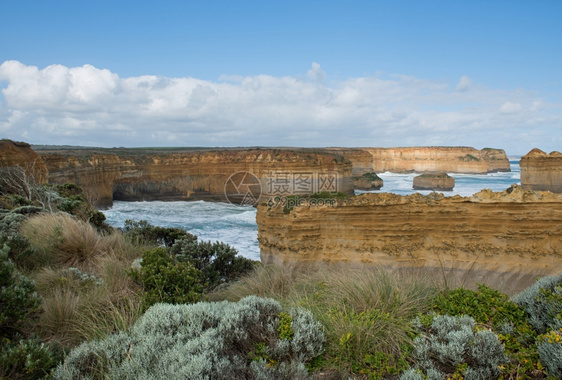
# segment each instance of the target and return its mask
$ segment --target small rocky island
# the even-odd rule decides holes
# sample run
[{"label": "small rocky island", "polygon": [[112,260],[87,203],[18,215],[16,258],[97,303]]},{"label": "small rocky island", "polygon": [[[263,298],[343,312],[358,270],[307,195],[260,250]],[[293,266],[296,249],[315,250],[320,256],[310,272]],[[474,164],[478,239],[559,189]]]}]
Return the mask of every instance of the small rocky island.
[{"label": "small rocky island", "polygon": [[455,183],[455,179],[444,172],[439,172],[437,173],[427,174],[423,174],[415,177],[413,181],[413,190],[422,190],[445,191],[452,191],[454,187]]},{"label": "small rocky island", "polygon": [[379,190],[383,185],[383,180],[374,172],[367,172],[360,176],[353,176],[353,185],[354,189],[362,190],[366,191],[375,190]]}]

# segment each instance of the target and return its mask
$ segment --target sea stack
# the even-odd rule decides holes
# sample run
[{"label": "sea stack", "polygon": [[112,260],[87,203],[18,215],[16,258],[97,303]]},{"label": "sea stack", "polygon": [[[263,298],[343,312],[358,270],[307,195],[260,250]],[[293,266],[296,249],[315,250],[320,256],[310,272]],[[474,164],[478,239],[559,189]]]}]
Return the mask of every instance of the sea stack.
[{"label": "sea stack", "polygon": [[374,172],[369,172],[359,176],[353,176],[353,185],[354,189],[367,191],[374,190],[379,190],[383,185],[383,180]]},{"label": "sea stack", "polygon": [[526,190],[537,190],[550,191],[556,193],[562,193],[562,153],[555,151],[548,154],[539,149],[535,148],[521,158],[520,162],[521,174],[521,186]]},{"label": "sea stack", "polygon": [[413,189],[416,190],[449,191],[452,191],[454,187],[455,183],[455,179],[444,172],[437,172],[439,173],[427,174],[423,174],[415,177],[413,181]]}]

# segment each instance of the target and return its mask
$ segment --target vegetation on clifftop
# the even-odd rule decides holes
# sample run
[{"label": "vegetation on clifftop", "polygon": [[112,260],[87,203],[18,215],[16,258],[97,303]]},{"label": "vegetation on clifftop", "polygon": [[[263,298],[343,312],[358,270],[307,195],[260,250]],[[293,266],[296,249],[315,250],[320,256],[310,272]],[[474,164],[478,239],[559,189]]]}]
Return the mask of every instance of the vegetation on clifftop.
[{"label": "vegetation on clifftop", "polygon": [[[324,265],[293,267],[262,266],[242,257],[225,243],[202,242],[184,230],[152,226],[145,221],[128,221],[122,231],[110,229],[76,185],[46,186],[41,190],[55,195],[48,204],[2,189],[0,217],[0,378],[28,379],[43,378],[172,378],[183,375],[205,378],[321,379],[553,379],[562,377],[562,275],[541,279],[534,285],[512,298],[483,284],[474,289],[448,287],[418,273],[398,273],[367,267],[331,266]],[[317,194],[318,199],[344,196],[337,194]]]}]

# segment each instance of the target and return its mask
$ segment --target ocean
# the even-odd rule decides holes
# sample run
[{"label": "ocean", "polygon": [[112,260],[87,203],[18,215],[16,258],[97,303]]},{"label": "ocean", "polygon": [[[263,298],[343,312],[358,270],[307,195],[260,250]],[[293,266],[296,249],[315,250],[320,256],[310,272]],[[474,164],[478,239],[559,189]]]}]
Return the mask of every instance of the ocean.
[{"label": "ocean", "polygon": [[[103,211],[107,219],[107,223],[114,227],[123,227],[126,219],[140,220],[146,220],[153,225],[167,227],[178,227],[198,236],[199,240],[221,241],[227,243],[237,249],[242,256],[255,260],[260,260],[259,247],[257,237],[256,211],[254,207],[233,205],[232,204],[200,201],[187,202],[183,201],[169,202],[156,201],[146,202],[132,202],[116,201],[111,209]],[[510,157],[511,172],[503,173],[493,173],[485,175],[459,174],[449,174],[456,179],[454,191],[444,193],[445,196],[459,195],[464,196],[470,196],[479,191],[486,188],[495,191],[503,191],[512,185],[520,183],[519,157]],[[378,173],[384,182],[383,188],[377,192],[389,192],[404,195],[416,193],[412,188],[413,179],[417,174]],[[431,191],[418,191],[423,194],[429,194]]]}]

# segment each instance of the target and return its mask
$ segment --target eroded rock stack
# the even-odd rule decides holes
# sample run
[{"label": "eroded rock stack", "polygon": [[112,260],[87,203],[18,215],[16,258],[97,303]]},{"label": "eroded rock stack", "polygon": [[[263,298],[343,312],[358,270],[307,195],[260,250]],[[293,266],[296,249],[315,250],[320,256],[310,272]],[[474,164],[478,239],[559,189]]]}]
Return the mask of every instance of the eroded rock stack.
[{"label": "eroded rock stack", "polygon": [[452,191],[454,187],[455,183],[455,179],[444,172],[438,172],[440,173],[428,174],[424,174],[414,177],[413,182],[413,189],[416,190],[449,191]]},{"label": "eroded rock stack", "polygon": [[544,190],[558,193],[562,193],[562,153],[555,151],[548,154],[541,150],[535,148],[521,158],[520,162],[521,172],[521,184],[524,189],[533,190]]}]

